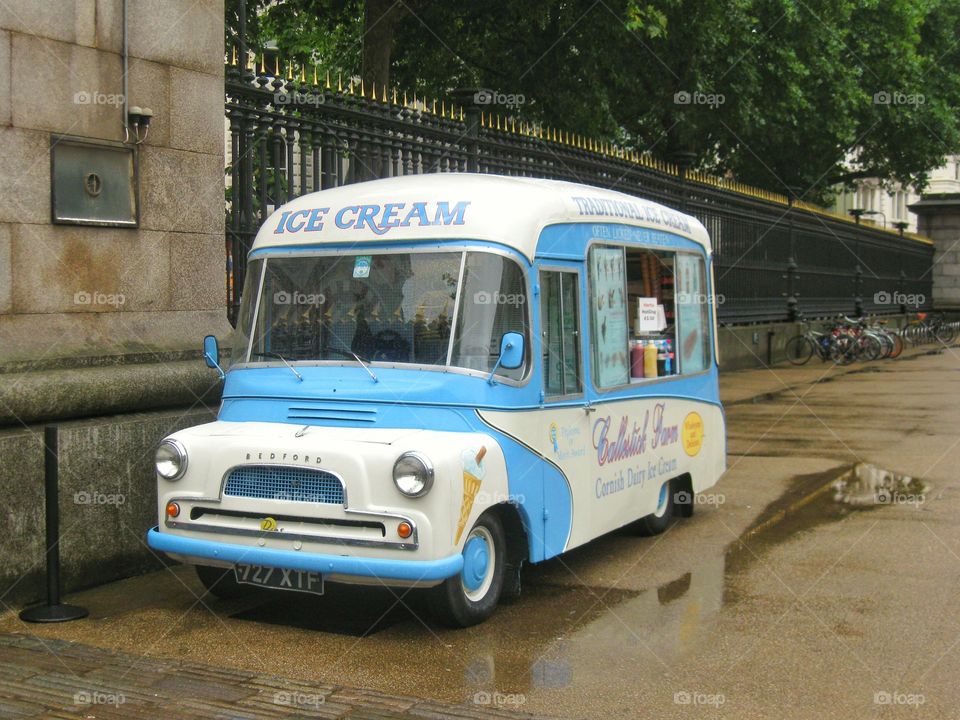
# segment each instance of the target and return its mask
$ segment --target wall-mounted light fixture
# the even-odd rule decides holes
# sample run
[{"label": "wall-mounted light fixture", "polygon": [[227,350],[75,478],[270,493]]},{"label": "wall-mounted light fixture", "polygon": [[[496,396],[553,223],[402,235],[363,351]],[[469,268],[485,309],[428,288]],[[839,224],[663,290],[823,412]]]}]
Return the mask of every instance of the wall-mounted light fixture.
[{"label": "wall-mounted light fixture", "polygon": [[153,111],[149,108],[141,108],[138,106],[133,106],[128,109],[128,122],[125,134],[125,142],[138,145],[143,143],[146,139],[149,131],[149,127],[153,116]]}]

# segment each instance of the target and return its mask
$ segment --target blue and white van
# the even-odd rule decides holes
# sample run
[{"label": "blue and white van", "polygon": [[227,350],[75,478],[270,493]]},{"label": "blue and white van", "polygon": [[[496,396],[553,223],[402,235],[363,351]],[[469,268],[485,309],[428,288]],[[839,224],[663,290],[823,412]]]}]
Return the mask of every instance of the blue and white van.
[{"label": "blue and white van", "polygon": [[630,523],[642,534],[662,532],[673,517],[692,513],[695,494],[715,484],[725,469],[725,423],[719,398],[710,242],[703,225],[689,216],[629,195],[566,182],[472,174],[436,174],[371,181],[305,195],[284,205],[263,225],[252,247],[231,358],[221,359],[214,337],[203,342],[207,364],[226,373],[218,420],[173,433],[157,451],[159,526],[148,532],[149,547],[196,566],[209,590],[226,597],[248,585],[321,593],[325,581],[428,588],[438,618],[456,627],[477,623],[491,615],[502,593],[518,593],[522,563],[539,563]]}]

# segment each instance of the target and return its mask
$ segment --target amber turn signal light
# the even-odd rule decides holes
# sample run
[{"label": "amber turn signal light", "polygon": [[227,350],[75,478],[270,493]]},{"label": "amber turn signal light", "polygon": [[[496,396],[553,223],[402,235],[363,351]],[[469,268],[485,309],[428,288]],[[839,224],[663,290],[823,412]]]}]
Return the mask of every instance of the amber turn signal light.
[{"label": "amber turn signal light", "polygon": [[180,513],[180,506],[175,502],[169,502],[166,507],[166,513],[168,517],[173,518],[178,517]]},{"label": "amber turn signal light", "polygon": [[398,524],[397,530],[398,534],[401,538],[406,539],[412,535],[413,529],[411,524],[405,521]]}]

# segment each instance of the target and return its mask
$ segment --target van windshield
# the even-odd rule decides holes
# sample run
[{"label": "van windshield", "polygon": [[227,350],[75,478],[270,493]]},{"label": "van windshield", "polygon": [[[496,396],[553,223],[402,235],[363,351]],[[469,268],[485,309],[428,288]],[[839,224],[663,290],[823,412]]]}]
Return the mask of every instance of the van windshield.
[{"label": "van windshield", "polygon": [[[353,354],[365,362],[452,366],[488,373],[495,366],[503,333],[513,331],[528,335],[524,275],[515,261],[494,253],[448,251],[428,252],[283,256],[251,261],[248,268],[247,289],[242,300],[234,352],[234,362],[258,363],[295,362],[324,361],[355,362]],[[498,370],[498,375],[519,379],[524,369]]]}]

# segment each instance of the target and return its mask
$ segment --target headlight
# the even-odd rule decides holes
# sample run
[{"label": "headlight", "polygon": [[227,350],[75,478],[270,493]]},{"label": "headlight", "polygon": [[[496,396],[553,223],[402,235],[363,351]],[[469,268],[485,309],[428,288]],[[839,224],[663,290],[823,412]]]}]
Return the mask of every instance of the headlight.
[{"label": "headlight", "polygon": [[431,489],[434,478],[434,469],[428,459],[416,452],[406,452],[397,459],[393,469],[393,479],[400,492],[409,497],[419,497],[424,495]]},{"label": "headlight", "polygon": [[182,444],[178,440],[168,439],[161,442],[156,452],[155,461],[157,473],[166,480],[175,481],[182,477],[187,467],[187,454]]}]

